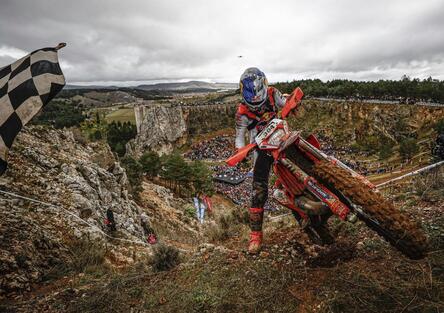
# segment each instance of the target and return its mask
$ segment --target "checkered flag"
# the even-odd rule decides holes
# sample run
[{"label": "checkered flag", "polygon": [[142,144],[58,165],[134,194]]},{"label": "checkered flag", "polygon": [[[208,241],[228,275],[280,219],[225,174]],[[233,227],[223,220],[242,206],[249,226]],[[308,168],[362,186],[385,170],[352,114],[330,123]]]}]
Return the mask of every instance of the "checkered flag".
[{"label": "checkered flag", "polygon": [[0,69],[0,175],[2,175],[6,169],[7,163],[7,154],[15,138],[24,125],[29,122],[36,113],[52,99],[65,85],[65,79],[58,62],[57,50],[65,45],[60,43],[56,48],[45,48],[35,51],[11,64]]}]

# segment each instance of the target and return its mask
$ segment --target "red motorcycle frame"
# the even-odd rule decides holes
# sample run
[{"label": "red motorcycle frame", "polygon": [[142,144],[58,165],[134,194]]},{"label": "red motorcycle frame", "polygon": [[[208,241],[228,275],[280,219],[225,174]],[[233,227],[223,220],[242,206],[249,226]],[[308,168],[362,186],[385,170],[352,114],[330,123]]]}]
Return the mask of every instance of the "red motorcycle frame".
[{"label": "red motorcycle frame", "polygon": [[277,177],[276,186],[284,190],[286,197],[286,201],[280,201],[281,204],[296,212],[299,216],[305,220],[309,218],[307,211],[297,206],[296,201],[297,197],[308,194],[313,198],[327,206],[331,212],[336,215],[342,220],[349,218],[350,221],[355,220],[355,215],[349,213],[353,211],[349,206],[341,201],[333,192],[303,171],[298,165],[286,158],[286,151],[290,146],[295,145],[300,153],[315,164],[322,160],[326,160],[349,171],[353,176],[361,180],[370,188],[374,188],[374,185],[361,175],[357,173],[335,158],[327,155],[320,150],[320,145],[316,137],[312,134],[307,139],[301,138],[301,131],[290,131],[285,120],[291,112],[295,111],[300,103],[303,96],[303,91],[297,87],[287,100],[285,105],[280,114],[280,118],[274,118],[270,120],[262,131],[256,136],[255,143],[252,143],[238,150],[236,154],[225,161],[230,166],[234,166],[247,157],[248,153],[254,149],[258,149],[266,151],[272,155],[274,159],[273,170]]},{"label": "red motorcycle frame", "polygon": [[393,204],[378,193],[374,185],[361,175],[357,173],[335,158],[327,155],[320,150],[320,145],[314,134],[302,139],[301,131],[290,131],[286,119],[290,113],[296,110],[304,94],[300,88],[296,88],[287,100],[282,111],[271,118],[255,138],[255,142],[244,147],[226,161],[228,165],[233,166],[243,160],[253,148],[268,152],[274,158],[273,170],[277,177],[276,184],[278,188],[275,195],[279,202],[290,209],[304,230],[315,243],[328,244],[333,239],[324,226],[330,216],[334,214],[342,220],[353,222],[359,219],[407,256],[413,259],[419,259],[425,256],[428,245],[426,236],[418,224],[404,215]]}]

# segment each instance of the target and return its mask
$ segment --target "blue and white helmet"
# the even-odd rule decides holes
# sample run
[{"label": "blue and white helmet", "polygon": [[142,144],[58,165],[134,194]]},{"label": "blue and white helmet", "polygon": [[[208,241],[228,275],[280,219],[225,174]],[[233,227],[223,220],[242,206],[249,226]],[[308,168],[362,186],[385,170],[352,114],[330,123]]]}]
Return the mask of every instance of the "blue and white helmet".
[{"label": "blue and white helmet", "polygon": [[243,99],[250,110],[254,111],[258,111],[261,109],[267,98],[268,81],[264,73],[257,68],[253,67],[245,70],[240,79],[240,89]]}]

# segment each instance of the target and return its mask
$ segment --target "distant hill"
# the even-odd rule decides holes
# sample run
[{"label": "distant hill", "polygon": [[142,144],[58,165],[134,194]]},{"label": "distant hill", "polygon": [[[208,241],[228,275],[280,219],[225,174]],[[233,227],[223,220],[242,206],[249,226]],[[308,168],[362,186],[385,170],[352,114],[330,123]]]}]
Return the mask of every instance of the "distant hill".
[{"label": "distant hill", "polygon": [[92,90],[105,89],[112,90],[116,90],[120,87],[113,86],[97,85],[72,85],[68,84],[63,88],[66,90],[87,90],[91,89]]},{"label": "distant hill", "polygon": [[238,88],[238,85],[234,83],[211,83],[200,81],[191,81],[187,82],[165,83],[160,83],[149,85],[140,85],[135,88],[146,90],[152,90],[173,91],[199,90],[207,90],[211,91],[227,89],[234,89]]},{"label": "distant hill", "polygon": [[229,90],[233,90],[238,88],[238,84],[232,83],[211,83],[200,81],[190,81],[188,82],[160,83],[152,84],[145,84],[137,86],[122,87],[101,85],[69,85],[69,84],[64,87],[64,90],[132,90],[154,91],[161,92],[196,92],[208,91]]}]

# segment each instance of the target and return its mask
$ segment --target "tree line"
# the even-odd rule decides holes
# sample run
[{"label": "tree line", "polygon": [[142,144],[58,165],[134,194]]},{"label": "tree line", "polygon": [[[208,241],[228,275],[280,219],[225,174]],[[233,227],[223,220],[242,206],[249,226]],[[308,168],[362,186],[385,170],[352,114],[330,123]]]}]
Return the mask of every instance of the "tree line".
[{"label": "tree line", "polygon": [[105,139],[112,151],[120,157],[124,156],[126,152],[126,144],[137,135],[137,130],[135,125],[128,121],[124,122],[116,121],[108,122],[100,116],[99,112],[95,112],[94,116],[85,121],[80,125],[83,132],[88,138],[89,140],[94,141]]},{"label": "tree line", "polygon": [[81,127],[83,131],[87,134],[88,139],[95,141],[105,139],[109,145],[112,151],[121,157],[126,153],[126,143],[135,137],[137,133],[135,125],[129,122],[112,121],[110,124],[96,112],[94,117],[86,121],[87,117],[84,113],[82,107],[78,101],[53,100],[45,106],[45,108],[33,119],[32,123],[38,125],[50,125],[58,129],[69,127]]},{"label": "tree line", "polygon": [[177,152],[159,157],[156,152],[152,151],[143,154],[138,160],[130,156],[127,156],[121,159],[121,163],[125,167],[129,181],[133,189],[133,194],[136,195],[141,191],[141,185],[144,175],[149,179],[159,179],[164,182],[166,186],[181,196],[190,196],[197,193],[202,193],[211,195],[214,191],[211,171],[205,163],[201,161],[193,161],[189,162],[185,160],[181,154]]},{"label": "tree line", "polygon": [[32,121],[31,124],[42,125],[50,125],[56,128],[60,128],[77,126],[87,118],[83,113],[82,107],[78,101],[62,100],[53,100],[48,103]]},{"label": "tree line", "polygon": [[416,78],[412,79],[407,76],[403,76],[401,80],[358,81],[342,79],[337,79],[324,82],[319,79],[313,79],[295,80],[291,82],[280,82],[273,85],[284,93],[290,93],[297,87],[301,87],[306,96],[318,97],[357,98],[391,100],[410,99],[430,101],[431,102],[444,103],[444,82],[430,77],[426,79],[422,80]]}]

